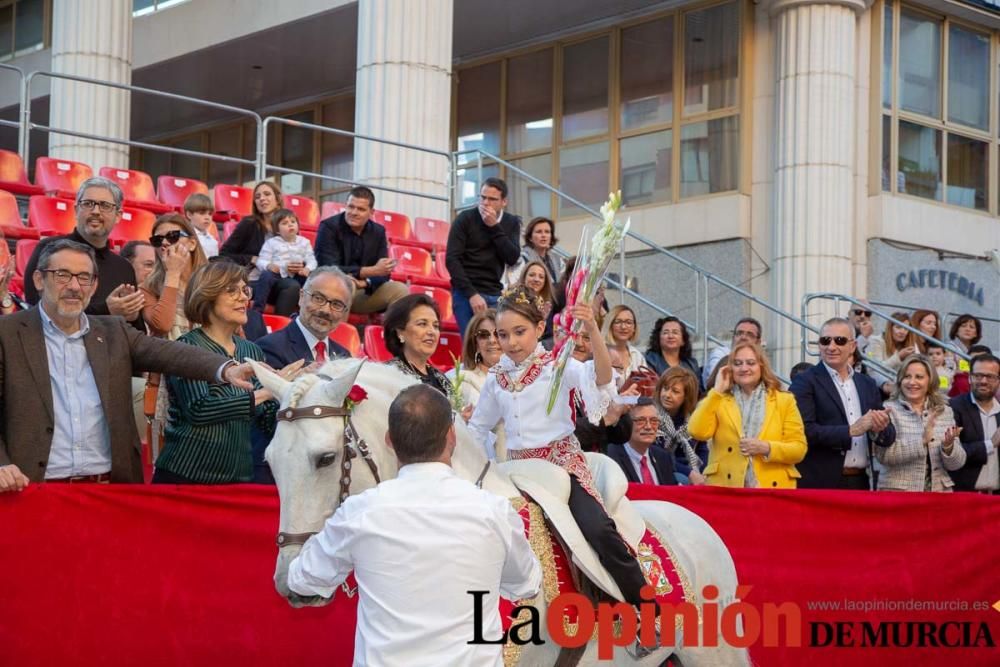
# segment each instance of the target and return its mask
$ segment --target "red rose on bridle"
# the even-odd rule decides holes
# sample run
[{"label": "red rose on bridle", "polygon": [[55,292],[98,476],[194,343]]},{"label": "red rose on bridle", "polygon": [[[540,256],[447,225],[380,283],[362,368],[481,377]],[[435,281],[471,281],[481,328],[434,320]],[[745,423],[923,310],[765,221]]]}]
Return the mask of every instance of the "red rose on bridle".
[{"label": "red rose on bridle", "polygon": [[347,396],[346,400],[348,409],[352,408],[357,404],[365,400],[368,396],[367,391],[358,385],[353,385]]}]

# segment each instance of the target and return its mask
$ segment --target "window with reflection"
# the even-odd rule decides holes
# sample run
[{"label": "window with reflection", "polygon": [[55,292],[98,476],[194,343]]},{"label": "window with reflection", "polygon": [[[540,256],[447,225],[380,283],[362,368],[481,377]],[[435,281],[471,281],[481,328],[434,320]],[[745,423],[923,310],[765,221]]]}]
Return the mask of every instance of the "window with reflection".
[{"label": "window with reflection", "polygon": [[507,65],[507,84],[506,107],[507,139],[506,152],[513,154],[550,147],[552,143],[553,119],[553,49],[541,51],[510,58]]},{"label": "window with reflection", "polygon": [[608,133],[608,89],[609,43],[608,36],[566,46],[563,52],[563,71],[562,92],[563,100],[562,143]]},{"label": "window with reflection", "polygon": [[905,121],[899,121],[898,172],[898,192],[935,200],[941,200],[941,131]]},{"label": "window with reflection", "polygon": [[621,140],[619,146],[620,175],[619,179],[624,203],[631,206],[671,201],[672,130],[664,131],[632,137]]},{"label": "window with reflection", "polygon": [[737,104],[740,40],[739,9],[736,3],[728,3],[685,14],[684,29],[684,116],[732,107]]},{"label": "window with reflection", "polygon": [[908,111],[934,117],[941,117],[941,27],[940,22],[920,14],[903,11],[900,17],[898,91],[900,107]]},{"label": "window with reflection", "polygon": [[620,80],[620,122],[622,130],[636,129],[671,122],[673,113],[673,34],[674,16],[657,20],[623,29],[621,37]]},{"label": "window with reflection", "polygon": [[947,146],[947,203],[978,210],[988,210],[987,180],[988,174],[988,157],[989,147],[988,143],[949,132]]},{"label": "window with reflection", "polygon": [[[281,161],[280,166],[291,169],[308,172],[312,171],[314,151],[313,142],[314,130],[287,125],[281,125]],[[313,189],[313,179],[299,174],[292,174],[282,173],[280,177],[281,187],[284,193],[289,194],[301,193]],[[312,109],[288,116],[289,119],[310,123],[315,123]]]},{"label": "window with reflection", "polygon": [[[321,142],[321,172],[326,175],[348,180],[352,179],[354,167],[354,139],[350,137],[323,132]],[[326,127],[347,131],[354,131],[355,100],[354,96],[344,96],[322,106],[322,124]],[[350,188],[349,184],[332,181],[322,181],[320,188],[326,190],[344,188]]]},{"label": "window with reflection", "polygon": [[949,28],[948,104],[948,116],[950,121],[966,125],[986,131],[989,131],[989,122],[990,36],[969,30],[953,24]]},{"label": "window with reflection", "polygon": [[[594,144],[578,145],[571,148],[563,148],[560,153],[559,189],[571,197],[592,209],[598,209],[607,197],[609,178],[609,145],[605,140]],[[559,213],[565,216],[585,214],[582,209],[560,197]]]},{"label": "window with reflection", "polygon": [[[500,109],[500,62],[495,62],[461,70],[459,76],[457,107],[457,145],[459,151],[481,149],[496,155],[499,151]],[[470,154],[462,157],[463,160],[474,161],[476,155]]]},{"label": "window with reflection", "polygon": [[[551,217],[551,200],[552,196],[549,190],[515,172],[508,170],[506,181],[508,185],[510,194],[510,202],[518,201],[517,211],[524,220],[539,216]],[[544,154],[512,161],[514,166],[547,184],[551,184],[552,154]]]},{"label": "window with reflection", "polygon": [[736,189],[736,180],[738,169],[738,117],[728,117],[720,119],[685,125],[681,132],[681,186],[681,198],[686,197],[710,194]]}]

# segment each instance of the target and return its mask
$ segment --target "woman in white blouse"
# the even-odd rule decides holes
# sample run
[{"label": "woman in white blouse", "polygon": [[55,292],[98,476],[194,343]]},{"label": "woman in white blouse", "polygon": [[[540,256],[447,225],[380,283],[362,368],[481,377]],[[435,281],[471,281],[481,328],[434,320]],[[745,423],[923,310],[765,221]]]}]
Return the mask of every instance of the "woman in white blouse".
[{"label": "woman in white blouse", "polygon": [[966,463],[966,451],[956,440],[961,429],[956,427],[952,410],[938,391],[939,381],[933,364],[924,355],[910,355],[897,372],[896,390],[891,400],[885,403],[896,431],[895,443],[887,447],[875,446],[875,457],[886,467],[879,479],[878,490],[952,492],[954,484],[948,472],[960,469]]}]

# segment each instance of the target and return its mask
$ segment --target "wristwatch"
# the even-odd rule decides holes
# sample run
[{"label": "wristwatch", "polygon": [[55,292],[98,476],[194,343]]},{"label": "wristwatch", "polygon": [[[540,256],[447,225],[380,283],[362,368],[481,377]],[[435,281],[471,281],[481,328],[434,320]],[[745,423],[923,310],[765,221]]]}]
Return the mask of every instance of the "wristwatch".
[{"label": "wristwatch", "polygon": [[15,305],[13,299],[9,293],[0,301],[0,308],[7,309],[11,308]]}]

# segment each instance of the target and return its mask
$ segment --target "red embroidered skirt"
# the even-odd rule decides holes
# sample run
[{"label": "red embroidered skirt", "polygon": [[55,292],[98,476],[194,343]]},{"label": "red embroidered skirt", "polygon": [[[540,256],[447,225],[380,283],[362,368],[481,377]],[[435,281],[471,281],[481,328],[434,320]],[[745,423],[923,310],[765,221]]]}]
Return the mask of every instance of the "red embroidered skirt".
[{"label": "red embroidered skirt", "polygon": [[595,486],[593,478],[578,440],[573,433],[564,438],[554,441],[543,447],[508,450],[508,456],[511,460],[532,459],[542,459],[559,466],[575,477],[587,493],[591,495],[607,511],[602,498]]}]

